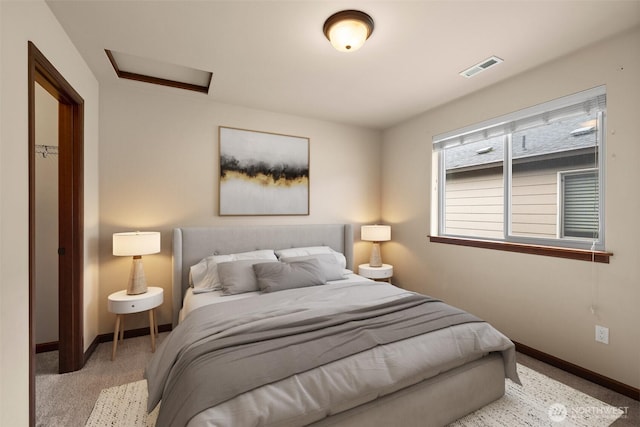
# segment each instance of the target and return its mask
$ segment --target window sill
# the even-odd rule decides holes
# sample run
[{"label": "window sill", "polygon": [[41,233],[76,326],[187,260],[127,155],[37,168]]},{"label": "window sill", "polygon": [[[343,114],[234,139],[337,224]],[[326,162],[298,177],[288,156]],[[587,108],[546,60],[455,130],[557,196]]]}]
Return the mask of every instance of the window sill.
[{"label": "window sill", "polygon": [[547,256],[602,263],[609,263],[609,258],[614,254],[610,252],[586,250],[524,244],[516,243],[457,238],[437,236],[428,236],[431,242],[473,247],[522,253]]}]

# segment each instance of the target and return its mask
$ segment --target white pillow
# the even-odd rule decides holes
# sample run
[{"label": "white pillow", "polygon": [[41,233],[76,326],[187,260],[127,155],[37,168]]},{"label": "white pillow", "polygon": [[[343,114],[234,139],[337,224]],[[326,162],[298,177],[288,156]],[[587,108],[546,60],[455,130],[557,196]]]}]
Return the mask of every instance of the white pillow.
[{"label": "white pillow", "polygon": [[342,253],[338,252],[327,246],[315,246],[313,247],[305,247],[282,249],[276,250],[275,253],[278,259],[313,255],[320,254],[333,254],[341,268],[344,269],[346,268],[346,257]]},{"label": "white pillow", "polygon": [[217,263],[245,260],[266,260],[277,261],[274,251],[270,249],[267,250],[258,250],[234,254],[218,255],[213,255],[205,258],[195,265],[190,268],[190,285],[194,288],[193,291],[194,294],[213,291],[221,289],[221,284],[217,269]]}]

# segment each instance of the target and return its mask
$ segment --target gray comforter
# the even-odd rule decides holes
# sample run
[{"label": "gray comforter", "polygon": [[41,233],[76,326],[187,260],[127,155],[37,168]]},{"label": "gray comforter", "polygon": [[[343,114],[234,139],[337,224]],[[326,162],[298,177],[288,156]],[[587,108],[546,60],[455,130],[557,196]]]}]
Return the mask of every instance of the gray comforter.
[{"label": "gray comforter", "polygon": [[[338,313],[306,306],[299,311],[279,307],[277,294],[269,294],[243,301],[207,306],[194,311],[163,342],[145,372],[149,389],[148,411],[150,411],[162,400],[157,426],[183,426],[196,414],[240,394],[368,349],[462,323],[482,322],[475,316],[423,295],[411,294],[378,302],[372,305],[356,305],[348,310]],[[233,315],[242,304],[242,313],[250,313],[252,303],[260,314],[253,319],[245,314],[238,316]],[[272,312],[263,308],[274,303]]]}]

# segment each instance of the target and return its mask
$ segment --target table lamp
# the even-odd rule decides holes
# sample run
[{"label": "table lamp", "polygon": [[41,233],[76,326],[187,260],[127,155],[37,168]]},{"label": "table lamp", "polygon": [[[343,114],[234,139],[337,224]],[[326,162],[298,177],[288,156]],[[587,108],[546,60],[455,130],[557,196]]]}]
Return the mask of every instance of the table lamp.
[{"label": "table lamp", "polygon": [[127,289],[127,295],[135,295],[147,292],[147,284],[142,262],[142,255],[154,254],[160,252],[160,232],[142,232],[139,231],[135,232],[113,233],[113,256],[132,256],[132,264]]},{"label": "table lamp", "polygon": [[372,241],[373,243],[369,263],[369,267],[382,267],[382,262],[379,242],[385,241],[389,241],[391,236],[391,228],[387,225],[366,225],[361,227],[361,240],[366,241]]}]

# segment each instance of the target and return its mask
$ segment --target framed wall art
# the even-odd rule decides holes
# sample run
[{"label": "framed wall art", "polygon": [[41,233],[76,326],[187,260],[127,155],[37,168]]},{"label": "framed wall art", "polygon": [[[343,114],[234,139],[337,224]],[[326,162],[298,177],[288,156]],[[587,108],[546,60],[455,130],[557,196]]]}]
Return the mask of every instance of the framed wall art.
[{"label": "framed wall art", "polygon": [[219,150],[220,168],[219,191],[219,212],[220,216],[235,215],[309,215],[309,138],[232,128],[219,126]]}]

